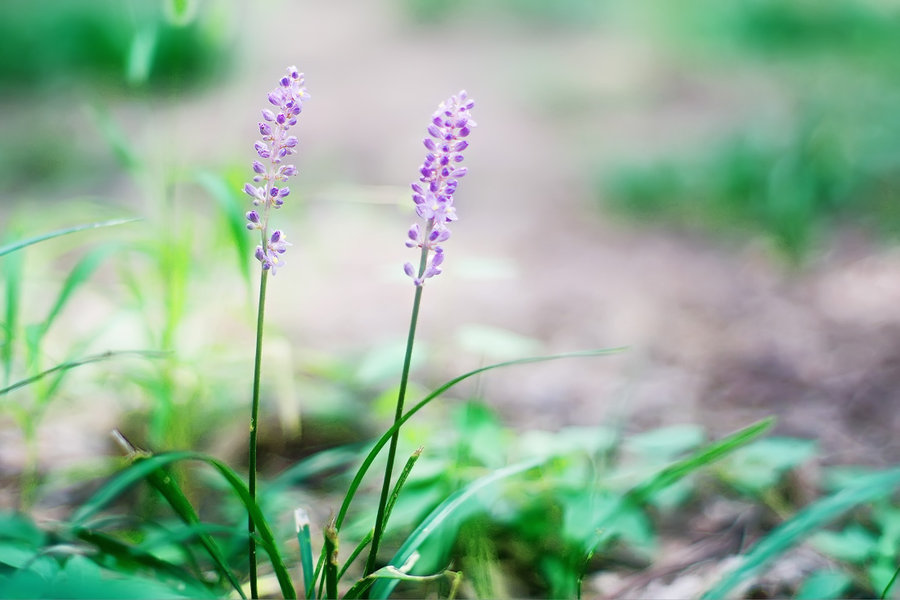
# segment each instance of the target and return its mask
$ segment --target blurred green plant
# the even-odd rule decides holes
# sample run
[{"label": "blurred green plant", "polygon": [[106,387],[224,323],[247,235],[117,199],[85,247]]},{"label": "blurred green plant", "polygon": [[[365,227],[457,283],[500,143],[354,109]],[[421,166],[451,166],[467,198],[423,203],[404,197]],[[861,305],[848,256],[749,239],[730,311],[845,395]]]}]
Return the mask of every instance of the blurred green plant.
[{"label": "blurred green plant", "polygon": [[679,147],[677,157],[664,155],[602,171],[596,178],[597,194],[605,204],[639,218],[710,231],[719,236],[764,237],[792,261],[801,262],[810,252],[826,244],[830,232],[848,225],[896,238],[900,230],[900,214],[895,193],[900,183],[900,120],[896,108],[900,93],[900,71],[895,57],[900,50],[900,11],[897,7],[864,0],[843,0],[832,2],[750,0],[725,3],[703,0],[692,0],[675,8],[661,1],[641,6],[639,23],[667,39],[667,49],[704,68],[764,73],[785,97],[787,116],[776,122],[759,117],[710,147],[686,151]]},{"label": "blurred green plant", "polygon": [[139,87],[150,90],[189,89],[212,81],[226,67],[229,54],[228,32],[217,5],[205,4],[203,12],[187,6],[195,4],[163,2],[122,2],[115,0],[53,0],[37,6],[26,0],[7,0],[0,5],[0,91],[9,97],[36,91],[81,84],[86,79],[116,87]]}]

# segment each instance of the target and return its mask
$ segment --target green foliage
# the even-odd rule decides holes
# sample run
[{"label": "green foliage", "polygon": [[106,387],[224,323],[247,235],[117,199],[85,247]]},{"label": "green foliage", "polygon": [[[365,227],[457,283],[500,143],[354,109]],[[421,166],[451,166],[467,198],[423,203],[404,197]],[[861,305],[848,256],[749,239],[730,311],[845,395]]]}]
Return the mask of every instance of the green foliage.
[{"label": "green foliage", "polygon": [[161,2],[120,2],[113,0],[55,0],[43,3],[39,10],[27,0],[7,0],[0,5],[0,57],[0,88],[5,95],[20,94],[27,90],[53,88],[66,84],[83,84],[86,79],[119,86],[138,86],[150,89],[186,89],[209,81],[224,67],[228,52],[224,33],[209,19],[187,20],[189,2],[172,2],[178,23],[168,21]]},{"label": "green foliage", "polygon": [[762,236],[789,259],[798,262],[825,243],[833,229],[848,225],[895,237],[900,231],[900,215],[894,193],[900,181],[900,120],[895,109],[900,92],[896,55],[900,48],[900,10],[861,0],[843,0],[832,2],[750,0],[726,3],[692,0],[674,9],[661,1],[648,4],[643,11],[655,15],[654,28],[668,32],[671,49],[706,68],[763,73],[784,98],[776,98],[786,105],[778,119],[757,116],[706,148],[648,157],[597,175],[597,194],[605,204],[636,218],[707,230],[724,238]]}]

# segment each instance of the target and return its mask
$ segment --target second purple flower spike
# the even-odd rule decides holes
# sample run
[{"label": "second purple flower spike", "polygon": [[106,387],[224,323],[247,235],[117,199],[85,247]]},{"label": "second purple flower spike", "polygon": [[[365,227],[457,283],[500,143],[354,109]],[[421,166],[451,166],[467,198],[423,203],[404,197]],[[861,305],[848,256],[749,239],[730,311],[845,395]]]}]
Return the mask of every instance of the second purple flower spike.
[{"label": "second purple flower spike", "polygon": [[408,233],[407,248],[421,248],[422,254],[418,270],[408,261],[404,266],[404,270],[417,287],[423,285],[425,280],[441,273],[441,265],[444,260],[443,248],[440,244],[450,238],[449,224],[457,219],[452,200],[460,179],[468,170],[460,164],[464,158],[462,153],[468,145],[467,136],[476,124],[471,118],[470,111],[475,105],[464,90],[442,102],[433,116],[423,143],[428,151],[421,167],[419,181],[412,184],[412,198],[416,206],[416,212],[425,222],[424,230],[417,224],[412,225]]}]

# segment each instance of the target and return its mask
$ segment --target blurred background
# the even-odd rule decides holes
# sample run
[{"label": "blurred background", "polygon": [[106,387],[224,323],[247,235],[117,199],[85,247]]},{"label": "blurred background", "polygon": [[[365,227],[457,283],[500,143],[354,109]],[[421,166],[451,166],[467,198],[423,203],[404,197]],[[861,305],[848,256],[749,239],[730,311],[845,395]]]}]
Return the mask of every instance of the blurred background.
[{"label": "blurred background", "polygon": [[[414,377],[423,390],[483,364],[527,355],[628,345],[624,354],[493,372],[456,391],[455,398],[479,398],[504,424],[523,430],[609,423],[634,432],[666,424],[696,423],[719,435],[768,414],[778,414],[780,433],[820,440],[826,461],[881,465],[900,460],[900,252],[900,8],[885,0],[685,0],[676,4],[659,0],[404,0],[297,2],[63,0],[41,3],[7,0],[0,5],[0,224],[6,242],[74,224],[137,216],[139,223],[69,236],[3,258],[6,309],[3,357],[7,383],[72,357],[113,349],[175,350],[168,359],[144,362],[124,358],[70,372],[47,388],[5,397],[0,420],[0,473],[7,482],[27,464],[66,480],[89,473],[91,461],[115,453],[107,434],[115,426],[155,449],[197,447],[242,460],[252,367],[256,269],[250,235],[241,230],[259,111],[289,64],[305,72],[310,95],[296,132],[301,141],[292,196],[275,218],[294,246],[269,286],[264,399],[270,470],[317,449],[375,434],[390,420],[414,288],[401,270],[411,253],[402,245],[414,215],[407,185],[416,178],[427,121],[440,101],[465,88],[476,102],[468,168],[455,199],[458,215],[443,274],[426,285]],[[76,265],[82,275],[51,327],[43,327]],[[454,400],[431,413],[440,433]],[[14,504],[12,483],[1,501]]]}]

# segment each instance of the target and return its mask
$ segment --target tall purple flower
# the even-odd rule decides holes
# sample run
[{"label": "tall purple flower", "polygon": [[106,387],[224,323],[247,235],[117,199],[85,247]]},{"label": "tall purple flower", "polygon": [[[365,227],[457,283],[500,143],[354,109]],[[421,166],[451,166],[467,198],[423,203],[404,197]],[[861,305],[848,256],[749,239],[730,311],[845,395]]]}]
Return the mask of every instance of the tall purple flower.
[{"label": "tall purple flower", "polygon": [[271,270],[272,274],[285,263],[283,256],[289,244],[280,230],[268,231],[270,211],[281,207],[291,190],[284,184],[290,176],[296,175],[298,171],[293,165],[283,164],[283,160],[296,152],[298,138],[287,133],[295,125],[302,110],[303,101],[309,98],[304,82],[304,75],[292,66],[287,68],[288,75],[281,78],[278,86],[268,94],[268,101],[272,108],[262,110],[262,120],[257,124],[262,139],[253,144],[260,160],[253,160],[252,167],[254,172],[253,183],[245,183],[244,190],[253,200],[254,209],[246,213],[248,230],[260,230],[260,245],[256,247],[255,256],[260,262],[263,270]]},{"label": "tall purple flower", "polygon": [[464,90],[440,104],[428,128],[428,134],[423,143],[428,151],[419,172],[419,181],[411,185],[417,214],[425,221],[424,230],[417,224],[412,225],[408,232],[407,247],[422,249],[419,270],[415,269],[410,262],[405,263],[404,270],[417,287],[423,285],[425,279],[440,274],[444,256],[443,248],[440,244],[450,238],[449,224],[457,219],[452,200],[460,179],[468,170],[460,165],[464,158],[462,153],[468,145],[466,138],[475,124],[469,112],[475,105]]}]

